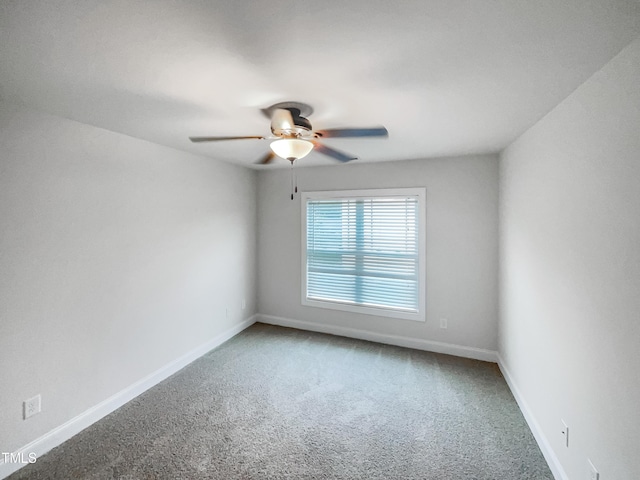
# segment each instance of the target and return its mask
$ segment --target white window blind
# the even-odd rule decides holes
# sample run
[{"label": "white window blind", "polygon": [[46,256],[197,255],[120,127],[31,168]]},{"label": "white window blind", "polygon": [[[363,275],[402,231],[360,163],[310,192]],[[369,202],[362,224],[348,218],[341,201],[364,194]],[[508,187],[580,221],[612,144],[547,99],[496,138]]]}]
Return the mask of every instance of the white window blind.
[{"label": "white window blind", "polygon": [[306,300],[381,309],[417,315],[421,307],[420,289],[420,227],[419,223],[420,207],[418,195],[383,195],[369,197],[317,198],[306,198]]}]

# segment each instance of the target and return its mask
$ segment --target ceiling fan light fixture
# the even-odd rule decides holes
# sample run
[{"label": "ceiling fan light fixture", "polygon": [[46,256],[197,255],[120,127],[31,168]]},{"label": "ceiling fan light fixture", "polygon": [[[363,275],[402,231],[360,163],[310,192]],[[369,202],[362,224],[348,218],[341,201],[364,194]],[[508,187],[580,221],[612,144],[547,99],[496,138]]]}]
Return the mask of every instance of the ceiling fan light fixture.
[{"label": "ceiling fan light fixture", "polygon": [[282,139],[272,142],[270,145],[271,150],[278,156],[284,159],[290,160],[296,160],[307,156],[313,148],[313,144],[307,140],[295,139]]}]

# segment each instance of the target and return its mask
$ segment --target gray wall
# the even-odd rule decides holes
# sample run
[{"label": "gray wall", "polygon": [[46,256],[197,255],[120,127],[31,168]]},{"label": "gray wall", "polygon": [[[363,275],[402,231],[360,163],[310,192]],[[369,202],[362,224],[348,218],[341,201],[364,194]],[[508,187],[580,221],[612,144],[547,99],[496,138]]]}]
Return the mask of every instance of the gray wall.
[{"label": "gray wall", "polygon": [[[634,480],[640,478],[640,267],[640,39],[633,43],[512,145],[501,155],[501,303],[500,350],[504,362],[570,479],[586,478],[586,458],[590,457],[604,480]],[[562,445],[561,418],[570,426],[570,448]]]},{"label": "gray wall", "polygon": [[[329,325],[491,350],[497,350],[497,313],[498,309],[497,274],[498,242],[498,159],[493,156],[466,157],[358,165],[354,163],[336,166],[302,168],[297,171],[300,189],[304,191],[404,187],[427,187],[427,283],[426,287],[427,323],[335,311],[301,305],[301,205],[299,197],[291,201],[289,195],[289,169],[281,169],[259,172],[259,246],[259,290],[258,311],[263,314]],[[439,329],[439,320],[442,316],[449,320],[448,330]]]},{"label": "gray wall", "polygon": [[[181,152],[67,120],[0,103],[0,217],[3,231],[0,240],[0,369],[0,452],[11,452],[116,393],[255,313],[256,217],[256,172]],[[22,400],[42,393],[42,413],[24,421],[21,417]],[[241,299],[247,299],[247,309],[241,311]]]}]

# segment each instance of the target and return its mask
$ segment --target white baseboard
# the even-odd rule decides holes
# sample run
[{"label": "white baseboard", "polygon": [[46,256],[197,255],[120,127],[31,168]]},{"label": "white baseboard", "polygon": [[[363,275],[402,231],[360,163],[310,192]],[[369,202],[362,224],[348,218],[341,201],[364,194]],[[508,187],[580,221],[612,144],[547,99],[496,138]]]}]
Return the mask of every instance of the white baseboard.
[{"label": "white baseboard", "polygon": [[534,416],[531,410],[521,393],[500,354],[498,352],[498,365],[532,433],[537,442],[540,449],[556,480],[570,480],[562,467],[546,436]]},{"label": "white baseboard", "polygon": [[480,360],[490,362],[497,363],[497,352],[489,350],[451,344],[388,334],[384,334],[338,326],[329,325],[262,314],[258,314],[256,321],[263,323],[341,336],[398,346]]},{"label": "white baseboard", "polygon": [[[35,453],[38,458],[83,430],[170,376],[213,349],[219,346],[256,322],[256,315],[253,316],[239,324],[232,327],[208,341],[126,388],[26,445],[13,453],[19,458],[29,459],[29,453]],[[0,458],[0,479],[3,479],[23,467],[24,463],[5,463],[4,458]]]}]

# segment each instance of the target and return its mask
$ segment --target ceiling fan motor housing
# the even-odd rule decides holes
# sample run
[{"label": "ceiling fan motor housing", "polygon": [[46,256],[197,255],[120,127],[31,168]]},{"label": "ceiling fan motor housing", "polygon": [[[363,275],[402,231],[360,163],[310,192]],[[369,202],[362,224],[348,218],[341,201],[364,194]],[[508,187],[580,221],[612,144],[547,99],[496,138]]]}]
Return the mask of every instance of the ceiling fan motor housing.
[{"label": "ceiling fan motor housing", "polygon": [[289,112],[293,123],[292,128],[282,129],[272,123],[272,131],[275,135],[289,137],[298,137],[308,135],[312,130],[312,126],[310,122],[306,117],[313,113],[313,108],[307,104],[299,102],[290,101],[288,102],[280,102],[262,110],[265,115],[272,119],[278,110],[285,110]]},{"label": "ceiling fan motor housing", "polygon": [[308,130],[312,130],[312,126],[309,120],[301,115],[300,109],[295,108],[287,108],[291,113],[293,120],[295,126]]}]

